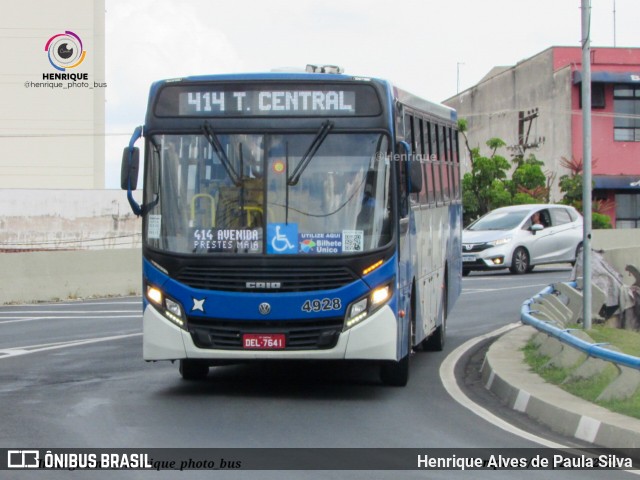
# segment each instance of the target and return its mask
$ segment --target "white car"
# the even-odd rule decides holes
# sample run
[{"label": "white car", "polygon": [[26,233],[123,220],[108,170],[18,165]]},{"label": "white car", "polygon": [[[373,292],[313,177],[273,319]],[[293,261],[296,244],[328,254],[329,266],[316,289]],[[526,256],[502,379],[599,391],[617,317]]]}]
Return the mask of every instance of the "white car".
[{"label": "white car", "polygon": [[488,213],[463,230],[462,239],[463,275],[467,275],[474,270],[489,270],[509,268],[512,273],[523,274],[531,271],[536,265],[567,262],[574,263],[582,246],[583,232],[583,218],[574,207],[552,204],[531,204],[499,208]]}]

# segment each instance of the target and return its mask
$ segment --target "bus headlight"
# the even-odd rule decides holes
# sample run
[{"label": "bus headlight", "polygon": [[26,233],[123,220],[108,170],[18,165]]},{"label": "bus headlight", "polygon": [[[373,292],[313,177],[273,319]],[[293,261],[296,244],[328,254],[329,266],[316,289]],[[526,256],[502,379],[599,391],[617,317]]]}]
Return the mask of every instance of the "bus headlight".
[{"label": "bus headlight", "polygon": [[375,289],[371,294],[371,302],[373,307],[374,307],[386,302],[390,298],[391,294],[391,289],[390,285],[384,285],[386,286]]},{"label": "bus headlight", "polygon": [[157,305],[162,305],[162,301],[163,297],[162,292],[158,289],[154,287],[148,285],[147,290],[147,297],[149,301]]},{"label": "bus headlight", "polygon": [[391,282],[373,290],[366,296],[361,298],[350,304],[349,308],[347,310],[347,316],[345,320],[345,330],[349,329],[361,322],[378,309],[387,303],[391,299],[393,291],[392,286],[392,282]]},{"label": "bus headlight", "polygon": [[179,327],[184,328],[186,323],[185,318],[181,304],[175,300],[165,295],[159,288],[147,284],[147,290],[146,294],[147,298],[156,308],[160,312],[168,319]]}]

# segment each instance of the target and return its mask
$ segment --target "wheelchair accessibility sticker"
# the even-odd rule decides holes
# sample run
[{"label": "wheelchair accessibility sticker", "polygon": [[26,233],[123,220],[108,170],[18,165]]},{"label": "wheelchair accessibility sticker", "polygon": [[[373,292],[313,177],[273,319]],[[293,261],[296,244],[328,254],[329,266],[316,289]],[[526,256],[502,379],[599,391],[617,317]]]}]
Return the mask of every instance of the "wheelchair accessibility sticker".
[{"label": "wheelchair accessibility sticker", "polygon": [[298,253],[298,224],[291,224],[276,223],[267,225],[267,254],[293,254]]}]

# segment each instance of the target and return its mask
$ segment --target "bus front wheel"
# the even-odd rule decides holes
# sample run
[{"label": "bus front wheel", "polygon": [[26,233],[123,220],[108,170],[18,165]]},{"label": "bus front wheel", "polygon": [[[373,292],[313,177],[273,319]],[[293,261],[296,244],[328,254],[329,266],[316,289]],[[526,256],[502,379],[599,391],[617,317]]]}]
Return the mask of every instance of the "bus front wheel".
[{"label": "bus front wheel", "polygon": [[179,361],[179,370],[181,375],[184,380],[199,380],[204,378],[208,375],[209,367],[208,365],[201,362],[196,361],[187,359],[183,359]]},{"label": "bus front wheel", "polygon": [[380,369],[380,378],[384,384],[391,386],[403,387],[408,383],[409,373],[409,353],[399,361],[388,361],[381,364]]},{"label": "bus front wheel", "polygon": [[412,291],[411,310],[411,314],[409,318],[408,331],[405,337],[406,351],[406,355],[398,361],[385,361],[380,364],[380,378],[385,385],[403,387],[407,385],[409,377],[409,361],[412,348],[415,326],[415,319],[414,315],[415,309],[415,297]]}]

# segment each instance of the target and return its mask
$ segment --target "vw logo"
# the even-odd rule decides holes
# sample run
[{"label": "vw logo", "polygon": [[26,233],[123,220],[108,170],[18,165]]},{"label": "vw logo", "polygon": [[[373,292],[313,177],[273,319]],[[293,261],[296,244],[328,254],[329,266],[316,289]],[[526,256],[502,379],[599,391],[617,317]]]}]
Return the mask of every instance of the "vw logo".
[{"label": "vw logo", "polygon": [[468,251],[473,249],[473,245],[471,244],[464,244],[464,249]]},{"label": "vw logo", "polygon": [[259,313],[263,315],[268,315],[271,311],[271,306],[269,303],[265,302],[264,302],[260,304],[258,308],[259,309]]}]

